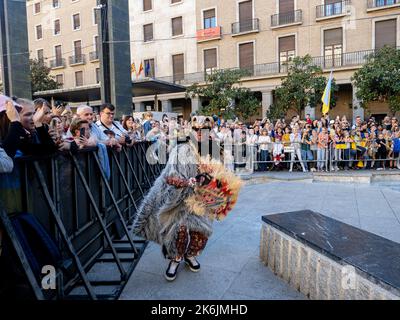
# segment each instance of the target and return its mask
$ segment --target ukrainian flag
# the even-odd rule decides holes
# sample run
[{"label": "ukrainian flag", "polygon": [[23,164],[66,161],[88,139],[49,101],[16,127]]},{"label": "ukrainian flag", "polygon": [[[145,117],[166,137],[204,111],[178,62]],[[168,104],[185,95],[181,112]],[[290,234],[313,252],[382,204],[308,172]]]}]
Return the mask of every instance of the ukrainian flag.
[{"label": "ukrainian flag", "polygon": [[323,104],[322,109],[322,114],[324,115],[328,113],[329,113],[330,107],[331,95],[331,91],[333,76],[333,72],[332,70],[327,84],[323,95],[321,100]]}]

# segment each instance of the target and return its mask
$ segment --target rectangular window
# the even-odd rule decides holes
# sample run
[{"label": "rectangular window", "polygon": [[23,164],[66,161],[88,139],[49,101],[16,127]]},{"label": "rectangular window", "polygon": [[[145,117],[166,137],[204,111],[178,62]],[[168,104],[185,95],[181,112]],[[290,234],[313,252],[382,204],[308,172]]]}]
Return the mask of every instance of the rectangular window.
[{"label": "rectangular window", "polygon": [[182,0],[171,0],[171,4],[182,2]]},{"label": "rectangular window", "polygon": [[343,42],[343,35],[342,28],[335,28],[337,29],[324,30],[324,56],[325,68],[330,68],[336,66],[342,66]]},{"label": "rectangular window", "polygon": [[53,0],[52,2],[53,8],[59,8],[60,7],[60,3],[59,0]]},{"label": "rectangular window", "polygon": [[39,40],[43,38],[42,27],[43,26],[39,25],[37,26],[36,27],[36,39]]},{"label": "rectangular window", "polygon": [[100,51],[99,42],[99,37],[97,36],[94,37],[94,42],[95,50],[97,53],[97,55]]},{"label": "rectangular window", "polygon": [[342,5],[344,5],[344,1],[334,0],[325,0],[325,4],[324,8],[325,12],[325,16],[331,16],[341,14],[343,11]]},{"label": "rectangular window", "polygon": [[56,47],[55,45],[55,56],[57,61],[61,61],[62,57],[62,47],[61,45],[57,45]]},{"label": "rectangular window", "polygon": [[155,76],[155,66],[154,59],[147,59],[145,60],[144,61],[144,66],[145,76],[147,77],[154,78]]},{"label": "rectangular window", "polygon": [[79,72],[75,72],[75,85],[78,87],[83,85],[83,71],[77,71]]},{"label": "rectangular window", "polygon": [[63,74],[59,74],[57,75],[56,76],[56,81],[59,85],[59,88],[62,88],[64,83],[64,79]]},{"label": "rectangular window", "polygon": [[294,12],[294,8],[295,8],[294,4],[294,0],[279,0],[279,13],[287,13]]},{"label": "rectangular window", "polygon": [[97,25],[98,23],[99,16],[100,14],[100,10],[96,8],[93,9],[93,14],[94,24]]},{"label": "rectangular window", "polygon": [[74,53],[76,61],[81,61],[82,55],[82,44],[81,40],[77,40],[79,41],[74,41]]},{"label": "rectangular window", "polygon": [[184,34],[183,33],[182,17],[177,17],[172,19],[172,36],[176,36]]},{"label": "rectangular window", "polygon": [[177,54],[179,55],[174,55],[172,56],[173,68],[173,80],[176,81],[180,81],[184,79],[184,54]]},{"label": "rectangular window", "polygon": [[101,79],[100,68],[96,68],[96,83],[100,83],[101,81]]},{"label": "rectangular window", "polygon": [[279,38],[279,56],[280,68],[280,72],[287,72],[288,68],[288,63],[290,63],[295,56],[295,35],[291,36],[283,37]]},{"label": "rectangular window", "polygon": [[207,10],[203,11],[203,20],[204,18],[203,24],[203,28],[206,29],[213,28],[217,26],[216,19],[215,9],[209,9],[211,10]]},{"label": "rectangular window", "polygon": [[37,49],[37,59],[39,62],[39,63],[43,64],[44,62],[44,53],[43,49],[39,49],[38,51]]},{"label": "rectangular window", "polygon": [[79,30],[81,26],[80,18],[80,14],[74,14],[73,17],[73,30]]},{"label": "rectangular window", "polygon": [[40,13],[41,9],[41,4],[42,3],[38,2],[34,4],[34,14],[36,14]]},{"label": "rectangular window", "polygon": [[208,49],[204,50],[204,68],[206,72],[209,72],[217,68],[217,49],[215,48],[211,49]]},{"label": "rectangular window", "polygon": [[152,10],[152,0],[143,0],[143,11],[147,11]]},{"label": "rectangular window", "polygon": [[253,11],[252,7],[254,3],[250,0],[251,1],[246,1],[239,3],[239,19],[240,31],[238,32],[242,32],[251,31],[253,28]]},{"label": "rectangular window", "polygon": [[396,47],[397,31],[397,20],[395,19],[390,19],[392,20],[378,21],[375,24],[375,49],[379,50],[385,46],[389,46]]},{"label": "rectangular window", "polygon": [[54,35],[59,35],[61,33],[61,29],[60,20],[58,19],[54,21]]},{"label": "rectangular window", "polygon": [[254,66],[254,46],[253,42],[249,42],[251,43],[240,44],[239,47],[239,68],[243,70],[247,70],[252,74],[253,74]]},{"label": "rectangular window", "polygon": [[153,24],[148,24],[143,26],[144,38],[144,42],[152,41],[153,39]]}]

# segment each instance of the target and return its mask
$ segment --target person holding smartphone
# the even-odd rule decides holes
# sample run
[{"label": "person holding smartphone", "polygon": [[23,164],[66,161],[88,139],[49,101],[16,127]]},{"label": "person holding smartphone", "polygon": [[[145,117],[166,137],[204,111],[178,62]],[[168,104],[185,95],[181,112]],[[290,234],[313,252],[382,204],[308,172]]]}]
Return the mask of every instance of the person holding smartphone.
[{"label": "person holding smartphone", "polygon": [[90,135],[90,131],[89,122],[78,118],[72,121],[70,128],[71,133],[74,140],[72,143],[73,144],[75,143],[78,148],[81,149],[89,147],[95,147],[97,144],[94,138],[93,140]]}]

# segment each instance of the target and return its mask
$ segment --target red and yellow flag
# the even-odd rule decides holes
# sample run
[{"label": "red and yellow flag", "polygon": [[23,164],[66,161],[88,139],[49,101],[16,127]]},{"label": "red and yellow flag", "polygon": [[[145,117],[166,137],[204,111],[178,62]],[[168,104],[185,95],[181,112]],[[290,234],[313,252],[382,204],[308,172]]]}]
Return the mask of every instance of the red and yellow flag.
[{"label": "red and yellow flag", "polygon": [[143,67],[143,63],[141,62],[137,76],[140,76],[141,72],[144,70]]}]

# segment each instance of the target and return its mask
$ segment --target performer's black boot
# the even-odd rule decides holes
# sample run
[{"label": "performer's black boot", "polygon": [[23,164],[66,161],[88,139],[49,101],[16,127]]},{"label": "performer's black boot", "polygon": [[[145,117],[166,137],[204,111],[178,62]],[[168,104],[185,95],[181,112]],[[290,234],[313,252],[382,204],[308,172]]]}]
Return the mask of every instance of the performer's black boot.
[{"label": "performer's black boot", "polygon": [[170,281],[174,281],[176,279],[177,273],[180,263],[180,261],[172,260],[171,260],[166,271],[165,276],[166,280]]}]

